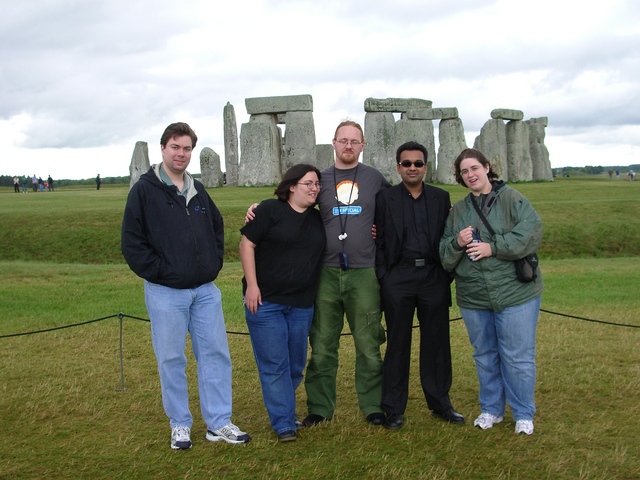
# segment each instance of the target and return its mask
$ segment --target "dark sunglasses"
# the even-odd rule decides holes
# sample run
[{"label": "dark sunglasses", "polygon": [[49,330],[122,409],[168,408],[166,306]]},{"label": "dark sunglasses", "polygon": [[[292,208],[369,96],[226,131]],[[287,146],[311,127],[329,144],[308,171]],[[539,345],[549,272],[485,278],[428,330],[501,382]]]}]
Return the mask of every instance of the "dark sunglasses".
[{"label": "dark sunglasses", "polygon": [[425,162],[418,160],[414,162],[412,162],[408,160],[403,160],[398,164],[405,168],[409,168],[413,165],[417,168],[421,168],[425,166]]}]

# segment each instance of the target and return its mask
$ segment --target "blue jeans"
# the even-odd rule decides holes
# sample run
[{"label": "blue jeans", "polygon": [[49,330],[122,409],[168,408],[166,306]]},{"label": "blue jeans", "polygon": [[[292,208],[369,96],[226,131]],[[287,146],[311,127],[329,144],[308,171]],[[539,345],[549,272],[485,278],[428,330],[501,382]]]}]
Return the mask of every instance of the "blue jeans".
[{"label": "blue jeans", "polygon": [[221,302],[221,294],[218,288],[211,282],[192,289],[176,289],[144,281],[146,307],[150,317],[153,348],[157,359],[164,410],[170,421],[171,427],[192,425],[192,416],[189,409],[186,369],[187,360],[185,355],[186,335],[190,334],[193,351],[197,366],[198,387],[202,416],[209,430],[218,429],[229,423],[232,411],[231,364]]},{"label": "blue jeans", "polygon": [[480,386],[479,399],[482,412],[490,413],[497,416],[504,416],[507,402],[510,406],[515,420],[532,420],[535,413],[534,393],[536,378],[535,350],[536,330],[541,301],[539,296],[524,304],[506,308],[499,313],[491,310],[480,310],[460,309],[467,329],[470,341],[474,349],[474,358]]},{"label": "blue jeans", "polygon": [[256,361],[265,404],[273,430],[278,434],[291,430],[296,430],[296,390],[302,380],[307,358],[308,335],[314,312],[313,306],[306,308],[295,307],[263,301],[254,315],[245,306],[245,314]]}]

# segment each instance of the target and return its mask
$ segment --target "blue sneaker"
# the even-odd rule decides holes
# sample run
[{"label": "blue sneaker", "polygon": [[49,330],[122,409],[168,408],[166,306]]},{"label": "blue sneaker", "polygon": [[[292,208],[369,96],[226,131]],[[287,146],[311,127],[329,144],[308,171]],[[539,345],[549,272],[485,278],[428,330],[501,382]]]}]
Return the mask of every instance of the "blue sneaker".
[{"label": "blue sneaker", "polygon": [[175,450],[182,450],[191,448],[192,444],[190,438],[190,427],[184,426],[177,426],[172,428],[171,441],[171,448]]},{"label": "blue sneaker", "polygon": [[232,423],[229,423],[217,430],[208,430],[206,434],[206,439],[213,442],[224,441],[233,444],[247,443],[252,439],[247,433],[243,432],[236,426]]}]

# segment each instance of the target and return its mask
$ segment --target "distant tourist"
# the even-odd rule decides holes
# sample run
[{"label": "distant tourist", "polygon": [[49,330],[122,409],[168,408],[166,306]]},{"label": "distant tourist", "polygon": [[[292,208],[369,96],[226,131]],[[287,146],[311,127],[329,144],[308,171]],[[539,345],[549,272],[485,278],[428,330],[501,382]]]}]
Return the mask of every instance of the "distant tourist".
[{"label": "distant tourist", "polygon": [[28,191],[27,185],[28,185],[29,178],[28,176],[24,176],[22,180],[23,189],[22,190],[23,193],[27,193]]},{"label": "distant tourist", "polygon": [[611,179],[612,179],[613,174],[613,170],[611,168],[608,172],[610,180]]},{"label": "distant tourist", "polygon": [[54,190],[54,181],[51,176],[52,175],[49,175],[47,180],[48,182],[50,191],[53,192]]},{"label": "distant tourist", "polygon": [[615,170],[617,180],[619,180],[620,176],[620,172],[619,167],[617,170],[616,168],[616,172]]},{"label": "distant tourist", "polygon": [[32,188],[34,192],[37,192],[38,190],[38,177],[34,174],[31,180],[32,184]]},{"label": "distant tourist", "polygon": [[100,174],[98,174],[95,180],[97,188],[97,190],[100,190],[101,182]]},{"label": "distant tourist", "polygon": [[14,190],[15,193],[19,193],[20,191],[20,186],[19,188],[20,181],[18,176],[14,176],[13,178]]}]

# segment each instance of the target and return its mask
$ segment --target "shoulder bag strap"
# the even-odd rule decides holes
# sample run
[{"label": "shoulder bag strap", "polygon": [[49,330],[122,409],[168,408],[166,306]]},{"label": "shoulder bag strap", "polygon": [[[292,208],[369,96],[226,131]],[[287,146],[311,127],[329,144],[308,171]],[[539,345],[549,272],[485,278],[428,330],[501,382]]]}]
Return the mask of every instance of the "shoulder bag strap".
[{"label": "shoulder bag strap", "polygon": [[485,215],[477,204],[477,203],[474,198],[473,194],[470,193],[469,196],[471,202],[474,208],[478,214],[481,220],[484,224],[491,235],[491,236],[495,236],[495,232],[490,225],[487,220]]}]

